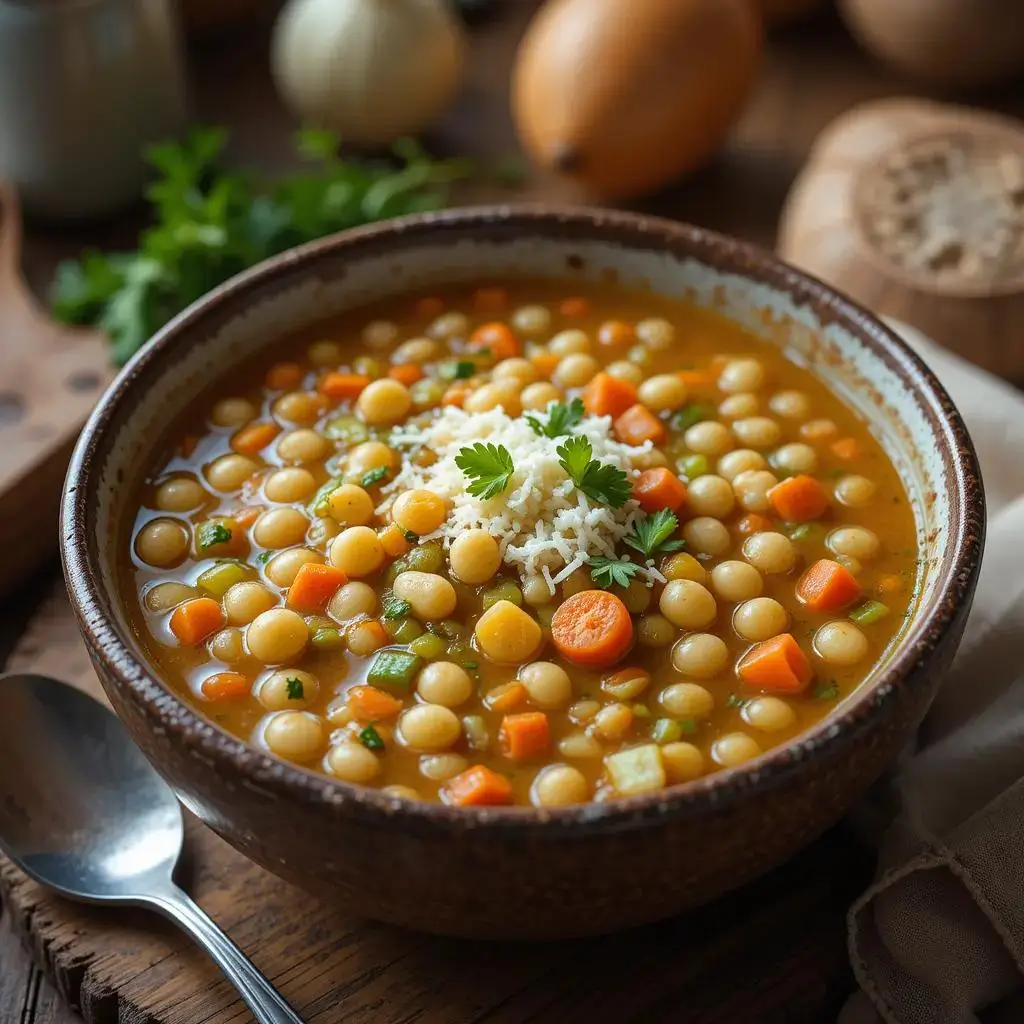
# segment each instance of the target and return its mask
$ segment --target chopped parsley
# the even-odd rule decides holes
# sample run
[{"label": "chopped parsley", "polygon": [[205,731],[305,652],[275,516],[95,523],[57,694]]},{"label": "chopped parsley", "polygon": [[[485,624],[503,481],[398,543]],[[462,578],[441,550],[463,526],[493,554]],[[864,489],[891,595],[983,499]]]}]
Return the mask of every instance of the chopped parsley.
[{"label": "chopped parsley", "polygon": [[442,379],[449,381],[468,379],[475,375],[477,368],[476,364],[472,361],[466,360],[459,360],[454,362],[441,364],[439,368],[439,374]]},{"label": "chopped parsley", "polygon": [[813,692],[814,698],[820,700],[835,700],[839,695],[839,689],[835,681],[833,680],[828,682],[817,685]]},{"label": "chopped parsley", "polygon": [[639,565],[629,561],[610,558],[603,556],[595,556],[587,560],[593,582],[602,589],[607,589],[616,584],[624,588],[628,587],[632,579],[640,569]]},{"label": "chopped parsley", "polygon": [[402,534],[406,541],[411,544],[416,544],[419,540],[419,536],[411,530],[403,529]]},{"label": "chopped parsley", "polygon": [[555,438],[571,434],[571,429],[582,420],[585,410],[581,399],[577,398],[568,403],[555,403],[549,406],[547,414],[547,421],[543,422],[536,416],[526,414],[524,418],[536,434],[542,437]]},{"label": "chopped parsley", "polygon": [[361,485],[365,488],[369,488],[386,479],[390,472],[388,467],[384,466],[379,466],[370,470],[363,475],[361,479]]},{"label": "chopped parsley", "polygon": [[479,442],[475,444],[461,449],[455,459],[456,465],[470,481],[466,489],[470,495],[487,500],[499,496],[508,486],[515,468],[511,456],[505,446]]},{"label": "chopped parsley", "polygon": [[273,552],[268,550],[260,551],[256,556],[256,561],[262,565],[266,565],[272,557]]},{"label": "chopped parsley", "polygon": [[358,737],[360,741],[367,749],[375,751],[384,749],[385,745],[380,735],[375,728],[373,724],[369,724],[359,732]]},{"label": "chopped parsley", "polygon": [[617,509],[632,497],[632,490],[625,472],[615,467],[593,459],[593,449],[588,439],[574,435],[556,449],[560,464],[570,476],[577,488],[592,500]]},{"label": "chopped parsley", "polygon": [[396,598],[392,596],[387,598],[383,603],[382,617],[386,619],[397,619],[406,617],[410,614],[412,607],[409,601],[402,599]]},{"label": "chopped parsley", "polygon": [[296,701],[304,699],[304,686],[302,681],[295,677],[288,677],[286,681],[286,690],[288,699]]},{"label": "chopped parsley", "polygon": [[632,533],[625,538],[625,543],[641,553],[647,558],[652,558],[658,554],[666,554],[680,550],[686,546],[684,540],[673,537],[679,525],[678,517],[670,510],[662,509],[635,522]]},{"label": "chopped parsley", "polygon": [[208,522],[201,525],[198,530],[198,538],[200,551],[205,551],[211,547],[229,542],[232,537],[232,531],[221,522]]}]

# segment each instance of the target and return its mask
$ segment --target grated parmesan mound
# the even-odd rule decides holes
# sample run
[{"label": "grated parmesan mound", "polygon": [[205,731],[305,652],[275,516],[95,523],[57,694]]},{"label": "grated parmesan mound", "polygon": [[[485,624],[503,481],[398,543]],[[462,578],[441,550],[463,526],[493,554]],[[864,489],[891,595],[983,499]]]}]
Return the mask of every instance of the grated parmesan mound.
[{"label": "grated parmesan mound", "polygon": [[[389,443],[403,452],[401,470],[384,489],[385,501],[377,511],[384,514],[396,494],[412,488],[425,488],[448,500],[451,512],[442,527],[422,539],[442,539],[446,548],[459,533],[471,528],[483,528],[499,541],[504,562],[526,576],[541,575],[551,590],[594,556],[614,557],[616,545],[629,533],[641,513],[637,501],[629,500],[619,510],[597,503],[578,490],[561,466],[556,449],[568,439],[539,437],[523,418],[509,418],[501,408],[479,413],[468,413],[458,407],[448,407],[426,427],[409,424],[393,429]],[[505,446],[511,455],[516,470],[505,492],[487,501],[466,492],[467,479],[454,461],[461,449],[481,441]],[[613,465],[634,478],[639,469],[635,461],[653,448],[650,442],[634,447],[611,438],[611,418],[586,416],[571,432],[589,439],[595,460]],[[415,464],[415,456],[425,448],[437,458],[429,467]],[[663,578],[649,561],[641,574],[650,583]],[[543,423],[546,415],[536,414]]]}]

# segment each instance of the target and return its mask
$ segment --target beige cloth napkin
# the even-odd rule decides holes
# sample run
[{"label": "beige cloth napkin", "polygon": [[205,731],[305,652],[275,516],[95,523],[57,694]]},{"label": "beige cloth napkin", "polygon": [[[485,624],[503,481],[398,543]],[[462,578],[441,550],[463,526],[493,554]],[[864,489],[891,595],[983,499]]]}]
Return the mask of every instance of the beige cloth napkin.
[{"label": "beige cloth napkin", "polygon": [[873,838],[880,848],[876,882],[850,909],[849,950],[860,990],[840,1014],[840,1024],[964,1024],[986,1021],[1024,1022],[1024,772],[1024,395],[940,348],[906,325],[889,321],[938,374],[962,412],[979,452],[989,506],[989,532],[977,594],[961,650],[919,734],[916,747],[875,791],[854,819],[867,828],[888,822]]}]

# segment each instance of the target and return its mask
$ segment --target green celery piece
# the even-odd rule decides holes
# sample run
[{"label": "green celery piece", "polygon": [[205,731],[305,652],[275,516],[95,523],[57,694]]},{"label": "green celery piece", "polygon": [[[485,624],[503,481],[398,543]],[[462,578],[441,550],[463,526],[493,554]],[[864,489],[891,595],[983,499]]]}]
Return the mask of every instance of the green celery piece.
[{"label": "green celery piece", "polygon": [[662,745],[680,740],[683,734],[682,728],[678,722],[672,719],[664,718],[660,718],[655,722],[651,732],[651,736],[655,743]]},{"label": "green celery piece", "polygon": [[340,415],[327,421],[324,427],[323,433],[327,438],[350,445],[362,443],[368,440],[370,436],[368,428],[354,416],[346,415]]},{"label": "green celery piece", "polygon": [[441,657],[446,653],[447,645],[441,637],[429,633],[425,633],[409,642],[409,648],[410,652],[427,660],[433,660]]},{"label": "green celery piece", "polygon": [[198,587],[213,597],[220,599],[233,585],[253,578],[253,572],[250,567],[239,561],[223,561],[216,564],[199,575],[196,581]]},{"label": "green celery piece", "polygon": [[367,675],[367,683],[383,689],[404,693],[410,690],[413,678],[422,666],[424,660],[417,655],[407,651],[390,648],[385,648],[378,651]]},{"label": "green celery piece", "polygon": [[890,614],[890,609],[884,603],[874,600],[868,600],[849,613],[849,618],[860,625],[869,625],[879,621]]},{"label": "green celery piece", "polygon": [[501,600],[506,600],[518,606],[523,606],[523,596],[521,588],[513,581],[507,580],[485,589],[481,595],[482,609],[485,611]]},{"label": "green celery piece", "polygon": [[398,643],[409,644],[424,633],[422,625],[414,618],[405,617],[398,619],[384,619],[383,623],[385,630],[392,639]]},{"label": "green celery piece", "polygon": [[332,477],[320,487],[307,506],[310,513],[318,517],[326,517],[328,513],[330,494],[345,482],[339,477]]},{"label": "green celery piece", "polygon": [[326,628],[319,628],[315,630],[311,638],[311,644],[317,649],[323,651],[329,651],[344,648],[346,642],[344,634],[339,630],[332,627]]},{"label": "green celery piece", "polygon": [[701,476],[710,473],[710,465],[707,456],[700,454],[695,454],[684,457],[678,464],[689,481]]},{"label": "green celery piece", "polygon": [[443,548],[440,541],[430,541],[412,549],[401,559],[405,564],[405,569],[422,572],[435,573],[442,567],[444,560]]}]

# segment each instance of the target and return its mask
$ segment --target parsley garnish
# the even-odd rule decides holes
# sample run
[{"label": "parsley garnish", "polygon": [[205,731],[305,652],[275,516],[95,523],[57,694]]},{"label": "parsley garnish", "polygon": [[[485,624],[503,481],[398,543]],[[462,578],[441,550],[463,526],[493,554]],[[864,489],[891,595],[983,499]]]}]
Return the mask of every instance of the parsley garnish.
[{"label": "parsley garnish", "polygon": [[358,735],[359,740],[367,748],[374,751],[384,749],[385,745],[380,735],[375,728],[373,724],[368,724]]},{"label": "parsley garnish", "polygon": [[665,554],[685,548],[685,541],[673,537],[679,525],[678,519],[674,513],[667,509],[662,509],[634,522],[633,533],[625,538],[625,543],[641,553],[647,558],[651,558],[658,554]]},{"label": "parsley garnish", "polygon": [[256,561],[262,565],[266,565],[273,555],[273,551],[265,550],[260,552],[256,556]]},{"label": "parsley garnish", "polygon": [[389,597],[384,601],[382,615],[386,619],[396,619],[408,616],[412,609],[411,603],[406,600],[393,597]]},{"label": "parsley garnish", "polygon": [[596,556],[589,559],[588,564],[593,582],[602,589],[609,589],[614,583],[624,588],[628,587],[632,579],[641,567],[633,562],[600,556]]},{"label": "parsley garnish", "polygon": [[572,479],[577,488],[594,501],[618,508],[631,498],[632,490],[625,472],[607,464],[594,460],[592,446],[586,438],[574,435],[556,449],[560,463]]},{"label": "parsley garnish", "polygon": [[479,443],[461,449],[455,459],[456,465],[470,481],[467,490],[470,495],[487,500],[495,497],[503,492],[509,485],[514,469],[511,455],[502,445]]},{"label": "parsley garnish", "polygon": [[715,412],[713,408],[697,404],[689,404],[682,407],[678,412],[674,414],[671,420],[673,427],[680,432],[684,432],[690,427],[700,422],[715,418]]},{"label": "parsley garnish", "polygon": [[419,536],[411,530],[403,529],[402,534],[406,541],[411,544],[416,544],[419,540]]},{"label": "parsley garnish", "polygon": [[361,485],[365,488],[371,487],[388,477],[390,471],[388,467],[380,466],[372,469],[365,473],[361,479]]},{"label": "parsley garnish", "polygon": [[451,381],[472,378],[476,372],[477,367],[474,362],[467,360],[459,360],[455,362],[442,364],[439,368],[439,373],[443,380]]},{"label": "parsley garnish", "polygon": [[834,680],[827,683],[820,684],[813,690],[813,696],[819,700],[835,700],[839,695],[839,689]]},{"label": "parsley garnish", "polygon": [[232,537],[232,532],[223,523],[215,522],[208,522],[201,525],[198,530],[199,547],[201,551],[205,551],[210,547],[229,542]]},{"label": "parsley garnish", "polygon": [[543,422],[535,416],[526,413],[524,417],[537,436],[552,438],[569,435],[573,427],[581,421],[585,412],[583,403],[581,399],[577,398],[567,404],[561,403],[555,403],[550,406],[547,413],[547,421]]},{"label": "parsley garnish", "polygon": [[302,700],[304,697],[304,686],[301,680],[295,677],[288,677],[286,681],[287,693],[288,700]]}]

